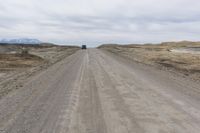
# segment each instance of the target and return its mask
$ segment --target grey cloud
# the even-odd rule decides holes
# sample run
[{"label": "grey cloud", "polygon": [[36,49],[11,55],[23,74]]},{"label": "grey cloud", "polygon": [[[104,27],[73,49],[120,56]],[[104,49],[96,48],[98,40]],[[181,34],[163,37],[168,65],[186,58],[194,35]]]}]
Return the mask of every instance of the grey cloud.
[{"label": "grey cloud", "polygon": [[131,0],[98,0],[94,1],[90,0],[85,0],[84,3],[79,0],[74,1],[70,0],[66,1],[62,0],[58,0],[58,2],[42,0],[7,0],[1,5],[2,9],[0,12],[0,36],[7,37],[13,36],[26,37],[32,37],[47,41],[51,41],[61,43],[78,43],[85,42],[91,44],[110,42],[128,43],[135,42],[155,42],[171,40],[188,39],[198,40],[200,31],[200,9],[197,7],[200,6],[200,2],[195,0],[176,0],[172,1],[158,0],[135,0],[134,2]]}]

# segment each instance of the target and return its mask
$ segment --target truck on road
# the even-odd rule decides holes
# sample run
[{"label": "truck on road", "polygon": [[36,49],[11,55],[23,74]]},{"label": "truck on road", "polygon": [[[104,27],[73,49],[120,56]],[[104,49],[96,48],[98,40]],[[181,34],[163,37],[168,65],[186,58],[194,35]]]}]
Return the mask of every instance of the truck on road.
[{"label": "truck on road", "polygon": [[82,49],[87,49],[87,46],[86,45],[82,45]]}]

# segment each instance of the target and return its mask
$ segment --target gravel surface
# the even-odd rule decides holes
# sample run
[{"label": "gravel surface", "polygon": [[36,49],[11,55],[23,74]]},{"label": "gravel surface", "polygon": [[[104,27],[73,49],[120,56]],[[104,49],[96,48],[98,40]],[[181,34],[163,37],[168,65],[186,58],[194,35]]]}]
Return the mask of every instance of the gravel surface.
[{"label": "gravel surface", "polygon": [[79,51],[67,58],[66,58],[38,74],[34,76],[25,83],[21,89],[14,91],[0,100],[0,133],[199,133],[200,129],[200,85],[194,82],[161,70],[148,66],[127,60],[107,52],[95,49]]}]

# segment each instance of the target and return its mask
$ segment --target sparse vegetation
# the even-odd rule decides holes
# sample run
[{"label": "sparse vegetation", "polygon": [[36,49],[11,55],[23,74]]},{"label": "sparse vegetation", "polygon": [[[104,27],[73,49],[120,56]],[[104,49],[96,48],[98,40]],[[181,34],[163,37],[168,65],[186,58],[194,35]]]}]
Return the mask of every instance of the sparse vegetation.
[{"label": "sparse vegetation", "polygon": [[35,55],[33,55],[26,53],[27,54],[23,53],[24,54],[0,54],[0,69],[8,69],[6,70],[11,69],[9,70],[16,68],[24,68],[33,66],[37,66],[38,64],[42,63],[43,59],[42,58]]},{"label": "sparse vegetation", "polygon": [[57,61],[58,61],[65,56],[72,54],[79,49],[81,49],[79,47],[69,46],[65,46],[47,45],[21,45],[17,44],[15,45],[3,44],[1,45],[0,46],[0,70],[12,70],[20,68],[25,68],[32,67],[40,65],[45,62],[54,63]]},{"label": "sparse vegetation", "polygon": [[22,55],[28,55],[29,53],[28,49],[23,48],[21,52]]},{"label": "sparse vegetation", "polygon": [[155,45],[151,44],[139,45],[133,45],[135,44],[129,45],[103,45],[98,48],[100,48],[108,51],[122,56],[128,58],[132,60],[146,64],[155,66],[166,69],[173,70],[177,70],[185,75],[190,77],[196,80],[200,80],[200,54],[182,53],[171,52],[172,49],[182,48],[193,47],[200,47],[200,43],[198,42],[192,42],[185,41],[181,42],[168,42]]}]

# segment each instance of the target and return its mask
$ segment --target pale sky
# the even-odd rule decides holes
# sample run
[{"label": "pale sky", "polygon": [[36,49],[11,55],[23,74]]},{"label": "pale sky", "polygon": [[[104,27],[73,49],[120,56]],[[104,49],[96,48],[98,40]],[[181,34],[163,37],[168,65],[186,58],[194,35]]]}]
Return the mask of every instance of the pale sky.
[{"label": "pale sky", "polygon": [[200,41],[200,0],[0,0],[0,38],[36,38],[43,41],[61,44],[89,44],[90,46],[94,46],[105,43],[154,43],[166,41],[176,41],[183,40]]}]

